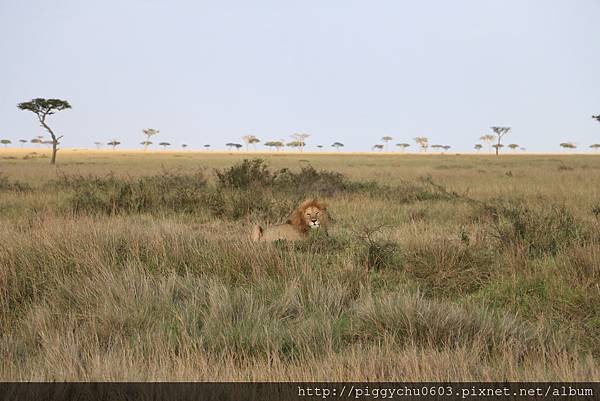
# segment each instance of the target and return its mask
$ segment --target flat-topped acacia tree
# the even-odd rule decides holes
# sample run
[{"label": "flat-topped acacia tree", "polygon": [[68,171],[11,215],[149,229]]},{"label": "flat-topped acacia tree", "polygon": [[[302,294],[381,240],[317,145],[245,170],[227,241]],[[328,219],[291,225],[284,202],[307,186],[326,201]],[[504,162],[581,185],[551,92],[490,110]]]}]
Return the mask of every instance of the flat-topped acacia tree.
[{"label": "flat-topped acacia tree", "polygon": [[56,155],[58,148],[59,141],[64,135],[56,136],[56,135],[46,122],[46,118],[51,115],[57,113],[55,112],[71,108],[71,105],[67,101],[59,99],[54,99],[36,98],[28,102],[19,103],[17,106],[19,109],[33,112],[37,117],[42,127],[43,127],[50,133],[52,140],[52,151],[51,164],[56,164]]}]

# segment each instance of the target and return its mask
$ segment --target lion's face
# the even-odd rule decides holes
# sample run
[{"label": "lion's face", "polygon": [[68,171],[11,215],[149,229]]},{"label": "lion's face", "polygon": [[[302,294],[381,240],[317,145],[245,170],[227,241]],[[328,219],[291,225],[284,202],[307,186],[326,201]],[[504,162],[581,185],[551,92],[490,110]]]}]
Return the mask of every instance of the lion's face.
[{"label": "lion's face", "polygon": [[321,211],[318,207],[314,206],[309,206],[304,212],[304,220],[307,226],[312,229],[317,229],[321,227],[321,219],[323,211]]},{"label": "lion's face", "polygon": [[328,222],[326,211],[326,203],[314,199],[308,199],[303,201],[293,213],[291,217],[288,221],[288,223],[294,226],[298,230],[305,233],[310,230],[315,229],[322,229],[327,230]]}]

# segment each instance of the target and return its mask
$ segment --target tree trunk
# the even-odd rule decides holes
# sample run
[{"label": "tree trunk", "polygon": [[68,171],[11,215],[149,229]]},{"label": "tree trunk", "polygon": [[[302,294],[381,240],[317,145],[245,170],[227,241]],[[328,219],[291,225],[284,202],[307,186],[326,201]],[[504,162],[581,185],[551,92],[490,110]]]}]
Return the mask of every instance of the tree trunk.
[{"label": "tree trunk", "polygon": [[50,134],[52,138],[52,151],[51,164],[54,165],[56,164],[56,154],[58,150],[57,146],[58,144],[58,139],[52,130],[45,122],[45,114],[40,120],[41,123],[43,127],[47,129],[47,130]]},{"label": "tree trunk", "polygon": [[51,164],[53,164],[53,166],[56,162],[56,154],[58,149],[57,148],[57,139],[56,141],[53,137],[52,152]]}]

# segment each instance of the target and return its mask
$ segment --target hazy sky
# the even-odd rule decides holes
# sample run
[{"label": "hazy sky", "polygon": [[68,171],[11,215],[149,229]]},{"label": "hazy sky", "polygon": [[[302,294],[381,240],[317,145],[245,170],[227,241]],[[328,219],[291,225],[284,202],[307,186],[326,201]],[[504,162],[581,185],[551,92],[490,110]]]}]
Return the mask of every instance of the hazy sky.
[{"label": "hazy sky", "polygon": [[349,0],[269,1],[82,1],[0,0],[0,137],[16,140],[44,133],[31,113],[18,110],[15,104],[36,97],[57,97],[69,100],[74,108],[51,117],[50,125],[65,136],[62,145],[93,148],[93,142],[120,139],[127,148],[140,148],[143,127],[154,127],[162,132],[153,140],[199,148],[206,143],[217,149],[250,133],[264,140],[288,139],[293,132],[309,132],[308,148],[341,140],[348,150],[367,150],[385,135],[394,136],[394,142],[411,142],[415,136],[428,136],[431,143],[449,144],[456,150],[470,150],[478,137],[489,132],[490,125],[508,125],[514,127],[505,143],[515,142],[532,151],[559,150],[558,142],[573,141],[585,147],[600,142],[600,124],[590,117],[600,112],[600,0],[353,1]]}]

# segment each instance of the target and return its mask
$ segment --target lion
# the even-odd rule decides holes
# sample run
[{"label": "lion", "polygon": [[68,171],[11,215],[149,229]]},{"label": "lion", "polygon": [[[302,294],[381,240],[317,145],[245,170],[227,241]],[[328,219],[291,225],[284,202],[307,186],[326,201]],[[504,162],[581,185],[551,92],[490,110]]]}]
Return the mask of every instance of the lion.
[{"label": "lion", "polygon": [[292,213],[286,223],[265,228],[258,225],[254,226],[252,233],[252,241],[263,241],[292,240],[300,240],[306,238],[311,230],[323,230],[326,234],[329,222],[326,210],[327,206],[324,202],[314,199],[305,199]]}]

